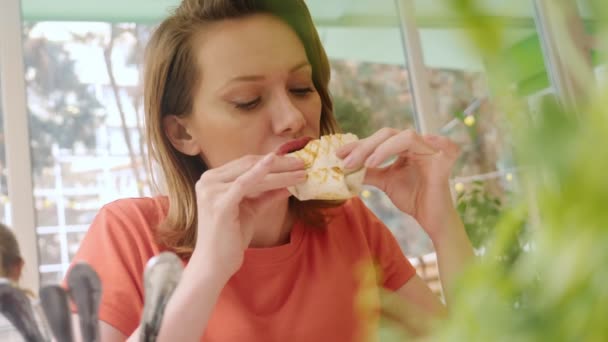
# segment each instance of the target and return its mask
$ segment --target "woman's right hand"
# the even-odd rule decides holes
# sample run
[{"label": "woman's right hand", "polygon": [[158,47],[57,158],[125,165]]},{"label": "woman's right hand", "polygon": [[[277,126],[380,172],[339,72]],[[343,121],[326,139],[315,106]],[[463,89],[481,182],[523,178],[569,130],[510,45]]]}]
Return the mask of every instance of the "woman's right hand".
[{"label": "woman's right hand", "polygon": [[265,156],[246,156],[205,172],[196,184],[196,191],[198,219],[197,241],[191,261],[202,262],[204,268],[220,279],[227,281],[242,265],[245,250],[249,245],[254,234],[253,218],[258,213],[269,209],[269,205],[276,204],[276,200],[289,198],[290,194],[286,188],[303,182],[307,179],[303,161],[296,158],[279,156],[273,153]]}]

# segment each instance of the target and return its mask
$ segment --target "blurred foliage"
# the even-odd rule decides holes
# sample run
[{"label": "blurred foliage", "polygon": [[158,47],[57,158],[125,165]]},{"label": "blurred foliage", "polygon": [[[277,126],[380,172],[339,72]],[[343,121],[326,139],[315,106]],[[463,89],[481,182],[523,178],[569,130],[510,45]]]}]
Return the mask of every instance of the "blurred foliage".
[{"label": "blurred foliage", "polygon": [[501,211],[502,203],[501,199],[493,195],[484,188],[483,182],[478,181],[471,184],[471,189],[459,193],[457,197],[457,208],[459,213],[462,218],[468,235],[475,249],[480,249],[484,247],[490,235],[498,220]]},{"label": "blurred foliage", "polygon": [[331,60],[332,78],[330,85],[330,90],[334,100],[334,114],[341,118],[345,118],[348,114],[342,111],[354,109],[358,112],[362,111],[368,113],[368,118],[364,121],[369,125],[366,130],[371,133],[383,127],[410,128],[414,126],[413,112],[410,94],[408,90],[407,71],[403,66],[351,61],[347,60]]},{"label": "blurred foliage", "polygon": [[[61,148],[73,148],[76,144],[90,148],[96,148],[95,130],[98,123],[101,119],[102,106],[95,96],[93,88],[80,82],[75,70],[75,62],[62,43],[48,40],[42,37],[32,37],[30,33],[36,24],[27,22],[24,26],[24,56],[25,78],[27,90],[30,137],[34,171],[37,175],[45,167],[51,166],[53,162],[52,146],[57,145]],[[4,159],[4,140],[0,138],[0,164]],[[0,115],[0,133],[3,129],[3,121]]]},{"label": "blurred foliage", "polygon": [[370,119],[371,109],[367,108],[363,105],[354,100],[343,97],[335,97],[333,101],[335,117],[339,124],[343,132],[347,132],[355,134],[361,138],[366,137],[374,133],[374,131],[370,124]]},{"label": "blurred foliage", "polygon": [[[430,83],[432,98],[436,100],[437,111],[431,115],[447,127],[442,133],[447,135],[462,147],[462,155],[455,168],[454,175],[461,176],[476,175],[494,171],[498,168],[510,167],[504,147],[507,143],[499,130],[502,120],[502,114],[495,110],[488,99],[488,86],[483,72],[429,68]],[[357,133],[361,138],[368,135],[383,127],[391,127],[405,129],[414,127],[412,95],[409,88],[408,71],[403,65],[393,65],[345,60],[331,60],[332,80],[330,86],[334,102],[334,112],[343,131]],[[400,212],[384,194],[371,188],[364,197],[366,204],[393,232],[405,254],[411,257],[417,257],[433,252],[433,247],[429,238],[414,220]],[[470,126],[465,123],[470,117],[477,121]],[[495,190],[502,190],[502,188],[494,186]]]},{"label": "blurred foliage", "polygon": [[[477,246],[483,245],[485,253],[466,270],[454,290],[455,300],[449,304],[451,313],[447,319],[436,324],[426,341],[608,341],[608,325],[603,321],[608,315],[608,247],[608,210],[604,207],[608,201],[608,182],[606,178],[608,166],[608,149],[604,148],[608,134],[608,91],[605,84],[587,94],[581,106],[572,109],[563,105],[552,95],[544,96],[537,107],[532,111],[526,98],[517,93],[509,76],[509,65],[492,70],[493,96],[508,122],[513,143],[513,153],[516,164],[525,166],[520,175],[524,191],[513,194],[508,206],[500,206],[491,198],[476,190],[461,197],[461,212],[466,212],[471,204],[486,215],[477,224],[488,224],[488,230],[475,233],[472,237]],[[491,59],[500,52],[503,27],[497,22],[476,19],[484,17],[479,1],[450,1],[454,11],[470,24],[471,38],[485,59]],[[598,16],[605,19],[608,11],[608,2],[591,1]],[[595,33],[594,41],[604,45],[607,40],[606,27],[600,27]],[[526,247],[513,254],[514,246],[520,246],[524,227],[526,232]],[[575,69],[584,63],[573,63],[568,66],[572,74],[585,73]],[[564,49],[572,48],[567,36],[559,42]],[[385,340],[403,341],[402,337],[391,339],[387,336]],[[552,7],[559,3],[547,1]],[[507,255],[510,262],[503,262]]]}]

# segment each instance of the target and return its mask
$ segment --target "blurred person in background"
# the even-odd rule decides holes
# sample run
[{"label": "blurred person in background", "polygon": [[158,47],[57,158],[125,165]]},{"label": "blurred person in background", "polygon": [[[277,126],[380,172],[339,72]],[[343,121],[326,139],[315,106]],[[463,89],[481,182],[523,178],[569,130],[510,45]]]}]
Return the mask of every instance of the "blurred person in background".
[{"label": "blurred person in background", "polygon": [[20,249],[15,235],[9,227],[1,223],[0,224],[0,277],[9,279],[11,281],[16,284],[19,282],[25,263],[21,255]]},{"label": "blurred person in background", "polygon": [[[45,337],[50,336],[48,327],[41,307],[36,299],[35,294],[31,290],[20,288],[18,284],[21,277],[25,262],[23,258],[15,235],[11,229],[4,224],[0,223],[0,277],[6,280],[14,286],[18,288],[22,291],[30,298],[35,317],[42,332]],[[2,314],[0,314],[0,341],[5,342],[20,342],[24,340],[20,334]]]}]

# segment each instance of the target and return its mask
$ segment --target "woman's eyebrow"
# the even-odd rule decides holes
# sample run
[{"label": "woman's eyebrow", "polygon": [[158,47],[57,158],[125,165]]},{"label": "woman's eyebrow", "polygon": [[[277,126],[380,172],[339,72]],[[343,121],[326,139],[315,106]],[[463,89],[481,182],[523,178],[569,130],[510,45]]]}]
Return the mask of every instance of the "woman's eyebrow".
[{"label": "woman's eyebrow", "polygon": [[[231,84],[237,82],[253,82],[260,81],[265,79],[265,75],[240,75],[242,76],[237,76],[224,83],[224,85],[218,88],[218,92],[220,92]],[[289,73],[293,73],[301,69],[309,67],[312,68],[312,65],[306,60],[298,63],[289,70]]]},{"label": "woman's eyebrow", "polygon": [[[227,83],[237,82],[250,81],[257,81],[262,80],[266,77],[262,75],[242,75],[233,78],[228,81]],[[292,73],[306,67],[311,67],[310,63],[308,61],[304,61],[297,64],[288,71]]]},{"label": "woman's eyebrow", "polygon": [[292,68],[290,69],[290,73],[294,72],[298,70],[306,67],[310,67],[312,68],[311,64],[307,61],[302,61],[304,62],[299,63]]}]

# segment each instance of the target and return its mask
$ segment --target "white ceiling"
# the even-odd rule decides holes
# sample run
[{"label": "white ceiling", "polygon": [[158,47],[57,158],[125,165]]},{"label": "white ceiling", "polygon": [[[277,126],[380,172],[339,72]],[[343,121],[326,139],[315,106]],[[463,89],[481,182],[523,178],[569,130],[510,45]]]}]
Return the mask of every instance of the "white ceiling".
[{"label": "white ceiling", "polygon": [[[402,64],[404,60],[398,20],[394,0],[306,0],[320,32],[330,57],[396,64]],[[23,13],[25,20],[44,21],[99,21],[156,23],[166,15],[170,9],[178,4],[177,0],[22,0]],[[449,4],[454,4],[453,0],[414,0],[417,19],[420,25],[420,32],[425,60],[428,66],[461,69],[482,69],[482,63],[469,45],[463,30],[458,27],[457,16]],[[519,23],[509,31],[509,41],[514,42],[534,33],[532,0],[485,0],[477,2],[482,4],[488,15],[504,17]]]},{"label": "white ceiling", "polygon": [[[135,21],[144,22],[157,21],[166,16],[169,10],[179,4],[179,0],[51,0],[22,0],[22,5],[24,16],[27,20],[59,20]],[[364,19],[376,17],[395,18],[396,14],[394,0],[306,0],[314,18],[324,22],[331,20],[338,21],[343,18],[352,17]],[[532,0],[484,0],[476,2],[483,8],[487,15],[518,18],[531,18],[533,14]],[[417,17],[423,18],[433,18],[437,20],[454,18],[455,12],[452,6],[454,0],[414,0]]]}]

